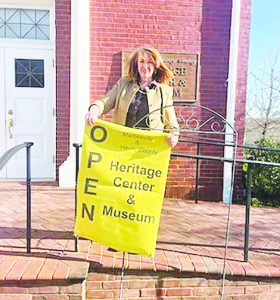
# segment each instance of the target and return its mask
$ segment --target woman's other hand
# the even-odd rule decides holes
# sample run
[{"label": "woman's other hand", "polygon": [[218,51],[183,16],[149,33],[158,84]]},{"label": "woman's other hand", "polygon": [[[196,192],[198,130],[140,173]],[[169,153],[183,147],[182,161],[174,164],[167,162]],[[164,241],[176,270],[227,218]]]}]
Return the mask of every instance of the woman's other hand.
[{"label": "woman's other hand", "polygon": [[95,121],[97,120],[100,115],[100,110],[98,106],[96,105],[91,105],[89,112],[85,115],[85,120],[86,124],[92,126]]},{"label": "woman's other hand", "polygon": [[177,144],[179,140],[179,136],[177,135],[171,135],[167,137],[168,143],[172,146],[170,147],[175,147]]}]

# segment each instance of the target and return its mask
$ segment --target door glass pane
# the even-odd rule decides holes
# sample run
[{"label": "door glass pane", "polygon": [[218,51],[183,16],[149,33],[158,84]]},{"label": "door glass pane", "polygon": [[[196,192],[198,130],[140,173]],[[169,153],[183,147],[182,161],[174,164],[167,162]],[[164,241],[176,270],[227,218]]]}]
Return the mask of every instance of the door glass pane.
[{"label": "door glass pane", "polygon": [[2,26],[0,22],[0,37],[5,37],[5,29],[3,25]]},{"label": "door glass pane", "polygon": [[41,27],[37,27],[37,37],[38,39],[47,40],[48,38],[48,30],[49,30],[47,26],[43,25],[39,26]]},{"label": "door glass pane", "polygon": [[27,9],[23,10],[22,9],[23,21],[24,23],[28,23],[33,22],[36,20],[35,17],[35,10]]},{"label": "door glass pane", "polygon": [[11,26],[7,25],[5,29],[6,29],[5,36],[8,38],[18,38],[18,36],[13,27],[14,26]]},{"label": "door glass pane", "polygon": [[0,24],[5,21],[5,11],[4,10],[0,10]]},{"label": "door glass pane", "polygon": [[[22,34],[22,38],[27,39],[36,39],[36,28],[35,26],[31,26],[30,25],[29,30],[26,31],[25,34]],[[29,26],[28,24],[27,26]]]},{"label": "door glass pane", "polygon": [[14,13],[18,10],[17,9],[13,9],[7,8],[9,9],[4,9],[5,20],[6,22],[9,21],[11,21],[9,20],[13,17]]},{"label": "door glass pane", "polygon": [[35,60],[31,60],[30,63],[30,69],[32,73],[33,71],[33,74],[43,74],[44,70],[44,66],[42,62],[44,61]]},{"label": "door glass pane", "polygon": [[29,67],[29,63],[27,59],[22,59],[17,61],[19,62],[15,64],[16,69],[16,73],[23,73],[23,74],[27,72],[28,72]]},{"label": "door glass pane", "polygon": [[50,40],[50,18],[48,10],[22,9],[0,8],[0,37],[13,38],[27,39],[46,40]]},{"label": "door glass pane", "polygon": [[37,21],[37,23],[41,25],[45,25],[49,26],[50,21],[49,20],[49,14],[47,10],[47,12],[45,11],[37,11],[37,17],[36,15]]},{"label": "door glass pane", "polygon": [[16,74],[16,77],[17,87],[29,87],[29,79],[28,75],[24,74]]},{"label": "door glass pane", "polygon": [[30,30],[31,32],[33,28],[34,30],[34,26],[32,25],[26,24],[22,24],[21,27],[21,38],[26,38],[26,37],[30,32]]},{"label": "door glass pane", "polygon": [[6,25],[6,33],[7,37],[19,38],[20,36],[19,37],[20,29],[20,25],[18,24],[14,24],[10,23],[9,25]]},{"label": "door glass pane", "polygon": [[44,88],[44,60],[24,59],[15,59],[15,86],[18,87],[33,87]]},{"label": "door glass pane", "polygon": [[8,14],[6,11],[6,22],[7,20],[9,24],[20,24],[20,12],[19,10],[11,9],[10,9]]}]

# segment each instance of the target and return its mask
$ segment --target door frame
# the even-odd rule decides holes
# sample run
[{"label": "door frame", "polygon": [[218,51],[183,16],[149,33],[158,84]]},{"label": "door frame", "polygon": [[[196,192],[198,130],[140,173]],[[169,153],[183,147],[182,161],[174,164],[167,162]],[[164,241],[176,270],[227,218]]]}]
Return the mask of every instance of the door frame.
[{"label": "door frame", "polygon": [[[22,1],[15,0],[11,3],[7,4],[8,1],[0,0],[0,7],[3,8],[34,9],[46,9],[50,11],[50,40],[36,40],[22,39],[0,38],[0,70],[3,70],[5,60],[4,53],[4,48],[30,49],[45,50],[52,50],[53,56],[53,64],[54,68],[52,82],[53,89],[52,92],[52,101],[51,105],[56,113],[56,65],[55,61],[56,55],[56,47],[55,43],[56,39],[55,32],[55,0],[43,0],[38,6],[38,0],[20,0]],[[0,73],[0,128],[3,128],[5,133],[5,139],[0,138],[0,156],[7,150],[6,139],[6,108],[5,77],[4,72]],[[57,148],[56,140],[57,130],[57,126],[56,115],[53,119],[54,125],[53,123],[54,129],[53,136],[54,142],[54,154],[56,158]],[[6,167],[0,172],[0,180],[9,180],[7,177]],[[55,164],[53,178],[49,179],[49,178],[45,181],[56,181],[56,166],[55,162],[53,163]],[[36,182],[36,177],[32,179]],[[40,181],[43,179],[39,179]]]},{"label": "door frame", "polygon": [[[5,73],[0,71],[0,157],[5,153],[6,149],[6,123],[5,118],[6,106],[5,95]],[[4,59],[5,61],[4,54],[4,48],[0,47],[0,70],[4,70]],[[5,166],[1,172],[0,170],[0,179],[5,178],[6,178],[6,168]]]},{"label": "door frame", "polygon": [[[0,156],[8,150],[7,139],[7,126],[6,121],[7,123],[6,116],[7,94],[5,90],[5,72],[1,72],[0,79],[0,88],[1,88],[0,95],[0,128],[3,128],[4,139],[0,138]],[[51,80],[51,89],[50,93],[52,98],[50,103],[47,105],[50,105],[55,113],[56,109],[56,75],[55,64],[53,70],[53,75],[50,80]],[[56,123],[56,117],[55,115],[51,121],[53,129],[53,143],[54,147],[53,152],[55,159],[56,157],[56,148],[57,150],[56,141],[56,136],[57,132]],[[41,51],[47,50],[51,50],[52,57],[54,65],[55,52],[54,49],[48,48],[41,48],[43,47],[38,48],[34,46],[35,47],[13,47],[13,49],[32,49]],[[54,168],[53,173],[51,178],[37,178],[37,180],[42,181],[42,180],[47,181],[56,181],[56,168],[55,161],[50,163],[54,164]],[[4,50],[11,47],[0,47],[0,66],[4,66],[5,60],[4,54]],[[5,166],[0,173],[0,179],[7,179],[7,171]],[[32,179],[36,181],[36,177]],[[3,90],[1,87],[4,87]],[[1,134],[2,136],[2,129]]]},{"label": "door frame", "polygon": [[[12,117],[6,112],[6,120],[13,118],[15,123],[14,138],[10,140],[8,131],[6,134],[6,147],[10,148],[26,141],[35,141],[39,138],[38,144],[33,145],[34,150],[31,149],[31,154],[34,153],[34,158],[32,164],[33,172],[33,179],[47,181],[55,179],[55,160],[53,159],[56,155],[55,134],[55,128],[56,122],[54,110],[54,84],[53,80],[54,68],[53,63],[54,55],[53,50],[48,49],[12,48],[5,48],[6,84],[6,93],[5,97],[6,105],[6,109],[13,109],[14,113]],[[40,59],[44,60],[44,64],[45,82],[44,89],[32,88],[17,88],[14,83],[15,73],[15,58],[24,59]],[[7,166],[7,178],[25,178],[24,163],[25,165],[25,157],[24,153],[19,153]],[[29,111],[23,106],[25,101],[30,104],[33,101],[39,105],[34,115],[29,113],[33,110],[31,106]],[[38,120],[33,123],[29,123],[35,115],[41,116],[41,121]],[[25,117],[21,127],[20,122],[22,114],[26,116],[29,115],[31,119]],[[16,110],[16,103],[22,106],[20,110]],[[22,134],[27,135],[23,140]],[[35,155],[39,153],[39,158]],[[40,147],[44,145],[44,149]],[[21,171],[19,172],[19,165]]]}]

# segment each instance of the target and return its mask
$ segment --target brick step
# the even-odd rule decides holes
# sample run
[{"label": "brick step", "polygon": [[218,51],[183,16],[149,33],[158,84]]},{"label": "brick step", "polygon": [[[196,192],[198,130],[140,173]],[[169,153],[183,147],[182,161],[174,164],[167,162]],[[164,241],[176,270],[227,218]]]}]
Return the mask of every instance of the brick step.
[{"label": "brick step", "polygon": [[55,280],[51,279],[49,280],[26,280],[10,281],[4,280],[0,281],[0,300],[53,300],[67,300],[72,299],[79,300],[83,299],[82,296],[85,292],[85,280]]},{"label": "brick step", "polygon": [[29,295],[15,294],[0,294],[0,300],[33,300],[33,295]]},{"label": "brick step", "polygon": [[[221,299],[221,295],[216,296],[186,296],[170,296],[156,297],[158,296],[152,297],[122,297],[122,300],[133,300],[137,299],[148,300],[196,300],[219,300]],[[238,300],[252,300],[256,299],[265,300],[278,300],[280,299],[279,294],[277,294],[273,293],[273,294],[260,295],[256,294],[252,295],[244,295],[236,294],[232,296],[225,296],[226,298],[224,299],[233,300],[231,299]],[[112,300],[117,299],[115,300],[120,299],[117,297],[113,298],[101,298],[104,299],[110,299]],[[94,298],[87,298],[87,300],[96,300],[96,298],[92,297]]]}]

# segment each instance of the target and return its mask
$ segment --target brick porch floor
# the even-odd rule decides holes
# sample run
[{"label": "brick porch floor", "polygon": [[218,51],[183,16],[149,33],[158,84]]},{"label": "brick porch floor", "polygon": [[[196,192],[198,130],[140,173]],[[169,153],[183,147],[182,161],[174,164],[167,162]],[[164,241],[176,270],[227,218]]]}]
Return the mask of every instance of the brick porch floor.
[{"label": "brick porch floor", "polygon": [[[85,288],[85,279],[95,281],[100,273],[118,271],[121,266],[122,254],[108,251],[106,247],[84,240],[80,240],[80,248],[78,254],[74,252],[74,242],[72,238],[74,211],[74,189],[62,189],[55,186],[41,186],[34,183],[32,187],[32,254],[26,254],[25,228],[26,224],[26,206],[25,185],[20,183],[0,182],[0,300],[12,298],[21,300],[32,299],[82,299]],[[154,259],[138,255],[125,255],[125,266],[127,274],[146,272],[164,272],[199,275],[203,274],[220,275],[223,263],[226,224],[227,218],[227,206],[221,203],[200,202],[196,204],[192,201],[166,199],[164,205],[157,246],[157,251]],[[280,278],[280,226],[279,217],[280,209],[262,208],[251,208],[251,215],[249,263],[243,262],[244,213],[245,209],[243,205],[232,205],[230,237],[227,266],[227,276],[257,277],[267,280]],[[47,295],[59,295],[66,298],[47,298]],[[102,288],[95,283],[92,287]],[[90,299],[102,298],[97,296]],[[275,297],[266,299],[280,299]],[[188,299],[179,297],[174,299]],[[149,298],[153,299],[166,299],[164,298]]]}]

